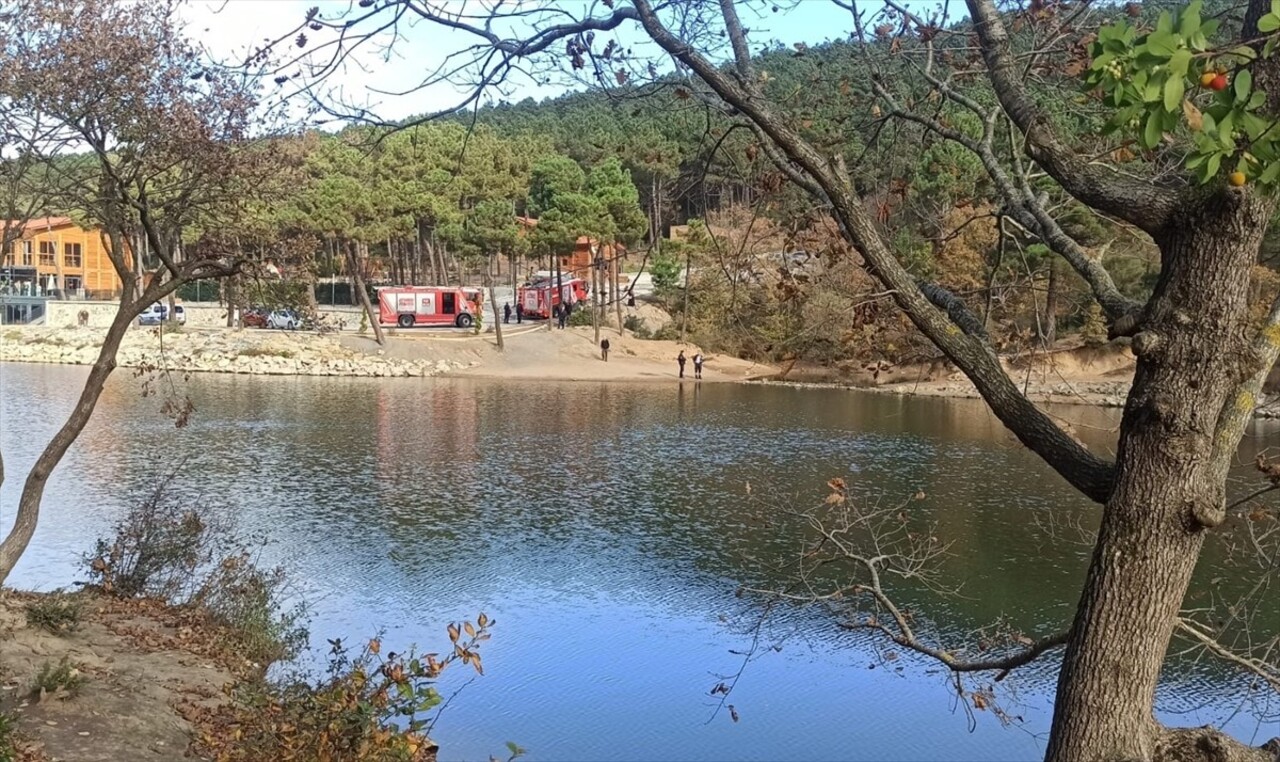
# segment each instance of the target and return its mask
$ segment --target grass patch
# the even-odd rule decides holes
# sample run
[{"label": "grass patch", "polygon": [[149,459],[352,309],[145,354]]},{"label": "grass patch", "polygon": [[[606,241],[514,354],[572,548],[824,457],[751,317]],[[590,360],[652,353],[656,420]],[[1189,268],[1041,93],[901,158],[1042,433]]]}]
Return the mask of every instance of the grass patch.
[{"label": "grass patch", "polygon": [[31,687],[30,692],[31,697],[38,700],[44,700],[50,696],[58,698],[68,698],[76,696],[85,681],[77,667],[72,664],[67,656],[63,656],[56,665],[51,662],[44,662]]},{"label": "grass patch", "polygon": [[296,354],[293,350],[259,346],[241,349],[236,355],[244,357],[278,357],[288,359],[294,358]]},{"label": "grass patch", "polygon": [[59,589],[28,605],[26,609],[26,620],[28,625],[59,636],[73,633],[80,628],[83,612],[83,602],[79,597],[66,594]]}]

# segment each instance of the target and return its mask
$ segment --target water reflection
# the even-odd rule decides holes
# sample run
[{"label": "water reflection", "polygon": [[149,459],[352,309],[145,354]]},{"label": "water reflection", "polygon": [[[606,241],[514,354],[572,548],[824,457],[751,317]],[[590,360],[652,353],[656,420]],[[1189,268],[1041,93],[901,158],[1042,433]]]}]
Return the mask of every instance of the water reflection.
[{"label": "water reflection", "polygon": [[[765,563],[795,551],[796,525],[744,501],[746,483],[785,506],[822,498],[826,479],[842,475],[860,498],[896,500],[922,490],[929,498],[910,507],[956,544],[942,572],[962,586],[963,596],[941,599],[914,589],[902,594],[949,638],[959,638],[1000,616],[1031,634],[1058,629],[1068,620],[1087,560],[1087,547],[1043,537],[1029,517],[1048,515],[1090,527],[1097,512],[1026,452],[977,402],[903,399],[832,390],[685,384],[627,385],[199,376],[188,387],[199,411],[189,429],[176,432],[126,376],[113,380],[95,418],[51,483],[45,518],[14,584],[46,588],[69,583],[76,556],[168,463],[187,458],[181,481],[188,498],[234,504],[244,525],[275,537],[272,553],[297,572],[315,609],[314,631],[323,636],[363,637],[384,626],[391,641],[439,647],[442,623],[484,610],[498,620],[484,676],[459,697],[436,732],[448,758],[484,758],[509,738],[532,750],[532,759],[1024,759],[1038,756],[1049,715],[1053,664],[1047,661],[1010,678],[1025,729],[1006,729],[983,717],[972,734],[938,674],[924,663],[904,659],[901,670],[867,667],[875,661],[865,635],[841,634],[819,611],[784,611],[769,636],[789,635],[782,650],[752,664],[733,698],[744,721],[709,720],[716,704],[705,695],[720,673],[735,671],[747,642],[735,589],[740,580],[771,581]],[[81,369],[5,365],[0,372],[0,440],[13,473],[28,468],[42,442],[72,403]],[[1175,664],[1167,672],[1164,702],[1185,725],[1227,717],[1243,686],[1212,664]],[[1119,411],[1063,408],[1077,436],[1102,453],[1112,446]],[[0,495],[0,525],[8,525],[16,495],[12,481]],[[1241,450],[1242,463],[1273,439],[1261,439]],[[1242,714],[1231,728],[1247,736],[1250,721]]]}]

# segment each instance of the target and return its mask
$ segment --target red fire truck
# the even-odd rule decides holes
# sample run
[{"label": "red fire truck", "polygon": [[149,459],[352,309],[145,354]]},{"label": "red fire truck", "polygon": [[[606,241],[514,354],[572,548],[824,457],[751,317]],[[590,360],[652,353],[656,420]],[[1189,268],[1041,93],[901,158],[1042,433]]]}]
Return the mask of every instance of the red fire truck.
[{"label": "red fire truck", "polygon": [[523,309],[524,317],[550,318],[553,307],[564,302],[575,304],[585,301],[588,297],[587,283],[581,278],[562,278],[562,290],[557,291],[555,278],[549,279],[536,279],[518,289],[517,298]]},{"label": "red fire truck", "polygon": [[482,291],[472,288],[421,286],[395,286],[378,288],[379,322],[386,326],[396,325],[403,328],[426,325],[453,325],[464,328],[471,327],[481,307]]}]

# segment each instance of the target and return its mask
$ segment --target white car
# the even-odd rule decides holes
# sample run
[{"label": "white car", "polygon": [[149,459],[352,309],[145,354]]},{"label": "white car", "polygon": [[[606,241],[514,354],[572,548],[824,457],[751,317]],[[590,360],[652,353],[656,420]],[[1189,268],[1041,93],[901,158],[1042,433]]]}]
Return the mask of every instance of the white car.
[{"label": "white car", "polygon": [[291,310],[276,310],[271,312],[266,321],[266,327],[270,329],[295,330],[301,327],[302,323],[301,317],[296,313]]},{"label": "white car", "polygon": [[[155,303],[141,312],[138,319],[139,325],[157,325],[170,319],[168,305],[163,303]],[[172,320],[180,324],[185,324],[186,316],[184,307],[180,305],[174,305]]]}]

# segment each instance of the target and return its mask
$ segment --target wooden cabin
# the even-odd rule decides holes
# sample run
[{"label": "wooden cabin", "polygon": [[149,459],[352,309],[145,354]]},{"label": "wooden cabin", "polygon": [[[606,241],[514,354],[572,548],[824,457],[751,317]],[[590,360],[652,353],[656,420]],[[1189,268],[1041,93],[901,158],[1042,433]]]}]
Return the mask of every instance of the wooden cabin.
[{"label": "wooden cabin", "polygon": [[11,244],[0,259],[0,287],[8,287],[12,292],[33,295],[63,294],[94,299],[114,299],[121,293],[122,285],[109,258],[101,230],[81,228],[68,217],[47,217],[28,221],[23,227],[20,237]]}]

